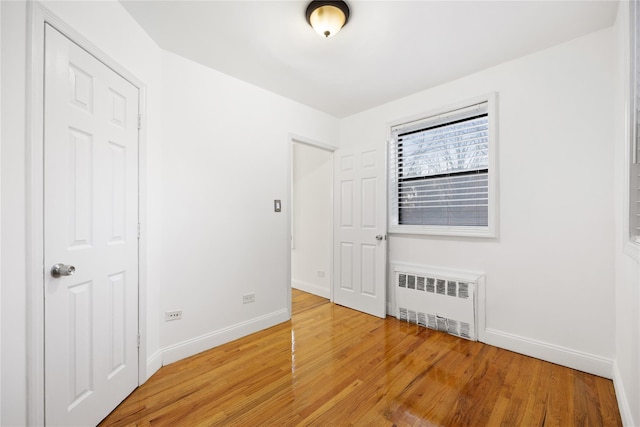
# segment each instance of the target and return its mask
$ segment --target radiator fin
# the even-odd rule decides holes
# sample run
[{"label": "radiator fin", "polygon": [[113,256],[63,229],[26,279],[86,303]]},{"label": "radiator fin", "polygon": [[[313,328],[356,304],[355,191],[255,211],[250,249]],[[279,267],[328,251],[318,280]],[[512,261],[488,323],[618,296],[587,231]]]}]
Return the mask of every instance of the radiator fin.
[{"label": "radiator fin", "polygon": [[450,319],[446,319],[447,323],[447,333],[455,335],[459,335],[458,327],[458,323],[456,320]]},{"label": "radiator fin", "polygon": [[460,327],[460,336],[469,339],[471,339],[470,331],[470,327],[469,323],[465,322],[461,322]]},{"label": "radiator fin", "polygon": [[425,327],[427,327],[426,314],[421,312],[418,312],[418,322],[417,320],[418,325]]},{"label": "radiator fin", "polygon": [[401,287],[406,288],[407,275],[405,274],[400,274],[398,278],[398,286]]},{"label": "radiator fin", "polygon": [[435,293],[435,279],[433,278],[427,278],[427,286],[426,288],[427,292]]},{"label": "radiator fin", "polygon": [[469,284],[464,282],[459,282],[458,285],[458,296],[461,298],[469,298]]},{"label": "radiator fin", "polygon": [[447,284],[447,295],[452,296],[457,296],[456,288],[457,286],[457,282],[453,281],[448,281]]},{"label": "radiator fin", "polygon": [[432,314],[427,314],[428,324],[427,322],[427,327],[431,329],[437,329],[436,316]]}]

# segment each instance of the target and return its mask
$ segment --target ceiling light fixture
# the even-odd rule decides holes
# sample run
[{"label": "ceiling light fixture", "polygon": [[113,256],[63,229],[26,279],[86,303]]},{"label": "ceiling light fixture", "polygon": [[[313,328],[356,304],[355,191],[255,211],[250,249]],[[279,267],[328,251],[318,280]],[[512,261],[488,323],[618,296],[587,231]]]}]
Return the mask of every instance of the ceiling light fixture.
[{"label": "ceiling light fixture", "polygon": [[317,33],[327,38],[336,34],[348,21],[350,12],[347,4],[343,1],[312,1],[308,6],[306,12],[306,20]]}]

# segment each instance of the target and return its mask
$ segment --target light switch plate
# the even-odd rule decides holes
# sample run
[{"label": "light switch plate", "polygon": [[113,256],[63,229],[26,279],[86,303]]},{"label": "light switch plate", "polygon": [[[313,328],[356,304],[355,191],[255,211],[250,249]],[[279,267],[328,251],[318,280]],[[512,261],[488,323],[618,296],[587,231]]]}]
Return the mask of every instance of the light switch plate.
[{"label": "light switch plate", "polygon": [[277,212],[281,212],[281,200],[276,199],[275,201],[274,199],[274,211]]}]

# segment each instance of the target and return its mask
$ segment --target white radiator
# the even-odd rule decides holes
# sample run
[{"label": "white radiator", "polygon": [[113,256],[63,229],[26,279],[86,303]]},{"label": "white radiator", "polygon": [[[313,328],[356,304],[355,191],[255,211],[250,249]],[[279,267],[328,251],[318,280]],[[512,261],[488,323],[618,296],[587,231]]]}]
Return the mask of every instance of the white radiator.
[{"label": "white radiator", "polygon": [[393,265],[396,311],[396,315],[398,319],[475,341],[477,340],[477,290],[481,276],[464,272],[440,269],[423,269],[409,266]]}]

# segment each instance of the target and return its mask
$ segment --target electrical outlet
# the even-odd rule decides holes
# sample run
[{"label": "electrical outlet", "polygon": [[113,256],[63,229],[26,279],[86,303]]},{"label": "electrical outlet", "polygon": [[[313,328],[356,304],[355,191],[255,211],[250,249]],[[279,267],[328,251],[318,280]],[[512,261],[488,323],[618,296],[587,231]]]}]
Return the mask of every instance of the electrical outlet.
[{"label": "electrical outlet", "polygon": [[179,320],[182,319],[182,310],[175,310],[173,311],[169,311],[165,312],[165,321]]},{"label": "electrical outlet", "polygon": [[255,293],[249,293],[251,294],[247,294],[243,295],[243,304],[251,303],[255,302]]}]

